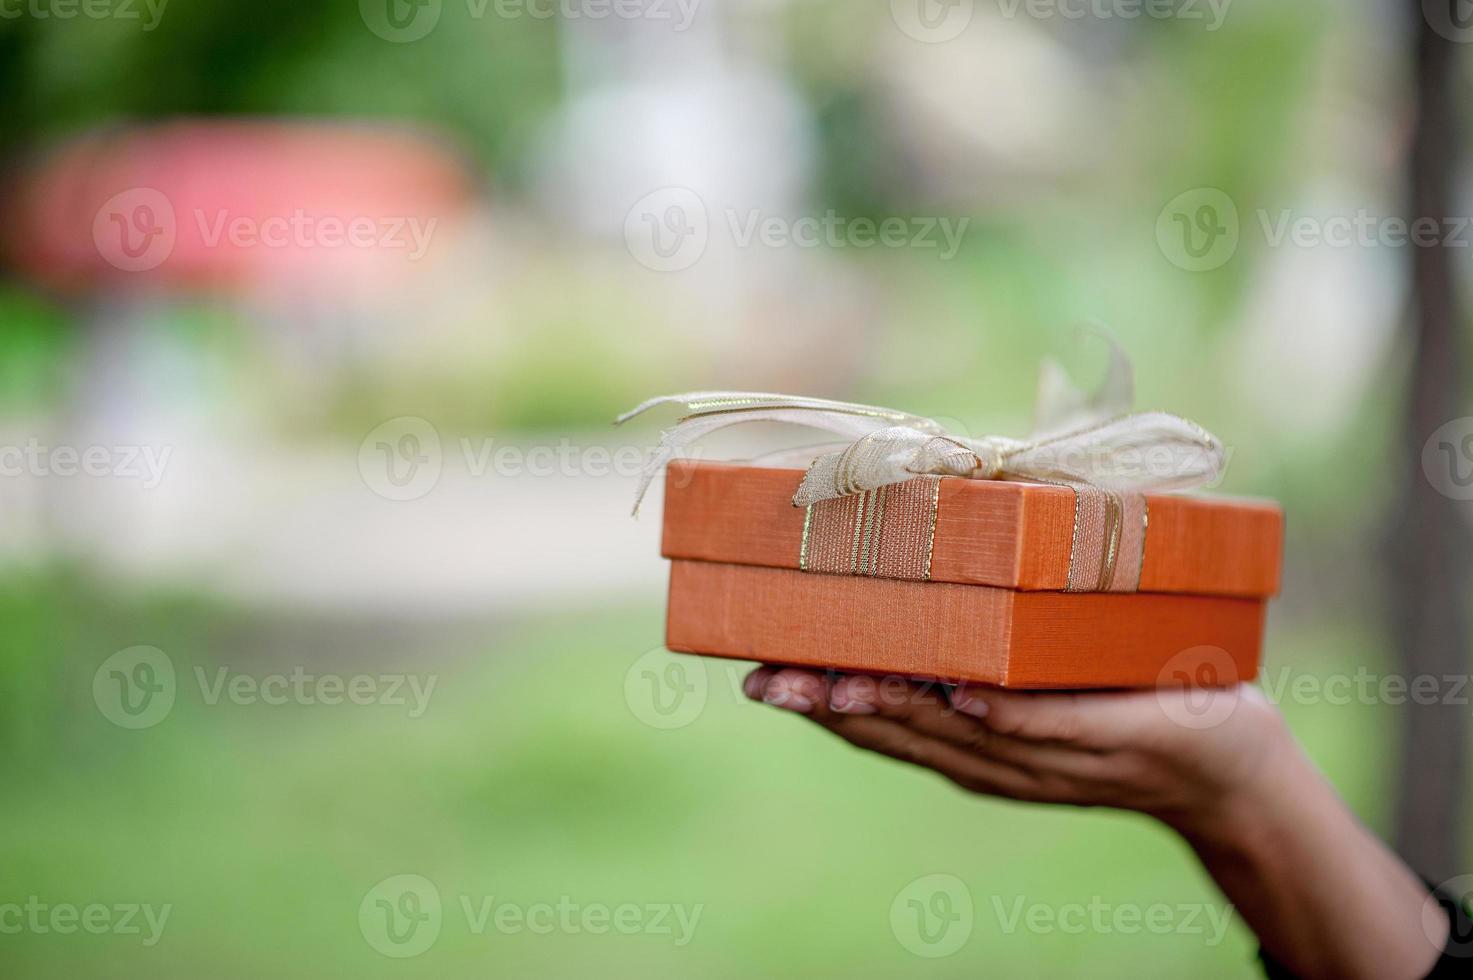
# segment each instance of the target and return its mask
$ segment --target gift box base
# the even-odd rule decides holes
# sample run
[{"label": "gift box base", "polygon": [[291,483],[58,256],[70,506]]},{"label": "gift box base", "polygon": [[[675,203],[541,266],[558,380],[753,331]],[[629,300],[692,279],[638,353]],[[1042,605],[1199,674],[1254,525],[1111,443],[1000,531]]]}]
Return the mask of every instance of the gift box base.
[{"label": "gift box base", "polygon": [[1182,595],[1033,592],[940,582],[917,582],[807,573],[789,569],[679,560],[672,562],[667,623],[667,646],[674,651],[765,662],[1027,689],[1075,689],[1229,684],[1254,679],[1258,669],[1266,600]]}]

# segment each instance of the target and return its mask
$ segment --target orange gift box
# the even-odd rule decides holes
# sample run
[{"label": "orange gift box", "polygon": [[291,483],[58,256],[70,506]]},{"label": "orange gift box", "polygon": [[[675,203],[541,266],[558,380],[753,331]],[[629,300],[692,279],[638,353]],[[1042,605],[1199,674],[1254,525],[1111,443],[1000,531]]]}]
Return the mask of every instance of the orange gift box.
[{"label": "orange gift box", "polygon": [[[1037,689],[1135,687],[1251,680],[1257,673],[1267,601],[1279,588],[1284,515],[1272,502],[1164,494],[1145,494],[1136,513],[1108,515],[1115,533],[1097,591],[1070,586],[1082,506],[1070,487],[1017,481],[932,478],[890,488],[891,492],[800,508],[791,504],[802,470],[677,460],[667,469],[662,554],[672,560],[666,644],[673,651],[838,670]],[[1116,549],[1129,556],[1130,581],[1114,570]]]}]

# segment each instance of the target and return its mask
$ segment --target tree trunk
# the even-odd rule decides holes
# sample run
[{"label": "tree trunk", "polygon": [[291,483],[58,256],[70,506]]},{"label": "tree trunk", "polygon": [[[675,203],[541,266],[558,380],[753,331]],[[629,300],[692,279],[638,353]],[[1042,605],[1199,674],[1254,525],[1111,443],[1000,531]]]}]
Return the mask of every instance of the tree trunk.
[{"label": "tree trunk", "polygon": [[[1410,331],[1412,358],[1400,461],[1404,483],[1394,546],[1392,600],[1401,667],[1408,680],[1427,673],[1439,678],[1438,689],[1444,696],[1452,690],[1441,677],[1468,673],[1468,631],[1463,609],[1470,552],[1463,520],[1468,505],[1438,491],[1423,473],[1423,446],[1439,426],[1462,415],[1460,323],[1450,250],[1439,244],[1410,248],[1413,283]],[[1410,703],[1404,708],[1396,828],[1396,847],[1413,868],[1436,881],[1461,871],[1459,826],[1466,778],[1466,705]],[[1410,218],[1429,217],[1444,223],[1452,214],[1451,191],[1455,165],[1455,44],[1436,33],[1416,1],[1416,120],[1409,157]]]}]

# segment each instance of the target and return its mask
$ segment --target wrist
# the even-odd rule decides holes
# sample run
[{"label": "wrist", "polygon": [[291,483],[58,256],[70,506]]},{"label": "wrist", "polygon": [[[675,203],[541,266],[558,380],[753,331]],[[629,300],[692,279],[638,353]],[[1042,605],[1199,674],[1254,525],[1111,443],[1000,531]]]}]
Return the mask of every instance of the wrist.
[{"label": "wrist", "polygon": [[1446,913],[1429,902],[1425,885],[1372,834],[1363,827],[1291,738],[1286,745],[1273,741],[1251,776],[1224,789],[1209,806],[1195,807],[1166,821],[1191,847],[1221,889],[1258,936],[1266,953],[1297,976],[1345,978],[1424,977],[1441,952]]},{"label": "wrist", "polygon": [[1333,790],[1299,747],[1286,727],[1281,725],[1255,764],[1245,769],[1240,779],[1217,786],[1194,804],[1164,815],[1160,818],[1196,850],[1245,859],[1269,856],[1275,839],[1291,831],[1309,810],[1338,808],[1339,804]]}]

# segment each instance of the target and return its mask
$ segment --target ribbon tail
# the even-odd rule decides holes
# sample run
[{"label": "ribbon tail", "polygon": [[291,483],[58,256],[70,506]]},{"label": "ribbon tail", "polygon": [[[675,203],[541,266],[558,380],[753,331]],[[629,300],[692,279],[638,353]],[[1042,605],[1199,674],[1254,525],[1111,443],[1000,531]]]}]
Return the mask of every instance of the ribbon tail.
[{"label": "ribbon tail", "polygon": [[711,433],[730,426],[758,422],[776,422],[816,428],[849,440],[859,440],[884,427],[902,426],[931,435],[941,435],[945,431],[933,420],[881,407],[822,399],[757,392],[705,391],[655,397],[618,417],[615,424],[622,424],[652,409],[667,405],[681,405],[691,414],[662,434],[660,445],[641,474],[633,512],[637,516],[640,505],[655,477],[670,460],[682,454],[693,443]]},{"label": "ribbon tail", "polygon": [[757,392],[721,391],[705,391],[654,397],[616,418],[615,424],[620,425],[652,409],[667,405],[679,405],[689,413],[688,418],[719,414],[759,413],[771,410],[785,410],[850,416],[871,421],[864,431],[888,425],[903,425],[939,434],[944,431],[940,425],[931,419],[883,407],[825,399]]}]

